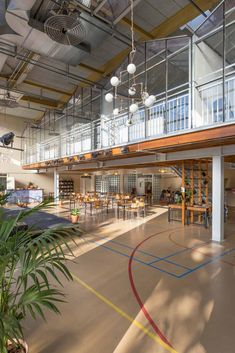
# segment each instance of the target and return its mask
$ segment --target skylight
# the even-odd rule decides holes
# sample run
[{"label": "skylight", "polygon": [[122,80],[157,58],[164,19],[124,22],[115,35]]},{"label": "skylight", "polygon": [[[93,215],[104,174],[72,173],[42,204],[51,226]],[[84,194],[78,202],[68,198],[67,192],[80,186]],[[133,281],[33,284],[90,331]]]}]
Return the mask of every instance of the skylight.
[{"label": "skylight", "polygon": [[[201,14],[195,18],[187,23],[186,26],[190,27],[194,32],[205,20],[207,18],[202,14]],[[208,10],[208,11],[205,12],[205,15],[208,17],[211,13],[212,12]],[[180,29],[184,29],[186,27],[184,26]]]}]

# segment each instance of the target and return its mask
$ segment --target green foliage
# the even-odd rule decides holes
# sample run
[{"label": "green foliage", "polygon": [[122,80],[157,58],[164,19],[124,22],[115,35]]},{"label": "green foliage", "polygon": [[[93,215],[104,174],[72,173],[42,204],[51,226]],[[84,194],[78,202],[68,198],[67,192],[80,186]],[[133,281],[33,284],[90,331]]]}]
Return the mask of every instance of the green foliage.
[{"label": "green foliage", "polygon": [[9,198],[11,194],[9,191],[8,193],[0,192],[0,206],[4,206],[8,201],[8,197]]},{"label": "green foliage", "polygon": [[59,313],[58,304],[65,301],[65,296],[61,289],[63,277],[70,282],[73,278],[66,264],[67,260],[71,260],[73,255],[71,248],[68,243],[68,228],[47,229],[43,231],[36,237],[32,237],[33,229],[15,231],[18,222],[45,207],[48,203],[43,203],[32,209],[21,211],[17,216],[6,218],[1,210],[0,219],[0,353],[7,353],[8,341],[15,345],[23,336],[22,320],[29,314],[35,319],[38,315],[45,320],[45,309],[49,310],[57,314]]},{"label": "green foliage", "polygon": [[71,209],[71,215],[74,216],[78,216],[80,212],[79,209],[75,208],[73,209]]},{"label": "green foliage", "polygon": [[176,204],[180,204],[182,201],[182,196],[180,192],[176,192],[174,198]]}]

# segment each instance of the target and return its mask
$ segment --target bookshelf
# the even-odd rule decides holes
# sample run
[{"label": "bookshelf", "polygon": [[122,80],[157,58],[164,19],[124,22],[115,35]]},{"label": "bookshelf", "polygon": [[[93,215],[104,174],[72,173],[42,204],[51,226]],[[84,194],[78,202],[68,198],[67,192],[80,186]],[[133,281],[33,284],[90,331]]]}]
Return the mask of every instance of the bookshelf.
[{"label": "bookshelf", "polygon": [[74,181],[71,179],[62,179],[60,180],[59,181],[59,194],[61,198],[61,199],[65,199],[70,197],[70,196],[74,191]]}]

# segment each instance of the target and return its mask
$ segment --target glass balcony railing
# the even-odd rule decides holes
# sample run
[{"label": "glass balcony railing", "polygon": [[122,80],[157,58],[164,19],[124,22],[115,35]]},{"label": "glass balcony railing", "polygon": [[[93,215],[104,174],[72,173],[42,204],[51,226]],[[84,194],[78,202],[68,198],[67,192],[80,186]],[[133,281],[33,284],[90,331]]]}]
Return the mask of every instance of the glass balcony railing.
[{"label": "glass balcony railing", "polygon": [[197,88],[197,101],[195,104],[194,109],[190,110],[190,95],[187,91],[165,101],[159,101],[152,107],[148,109],[141,108],[139,112],[133,115],[131,126],[127,126],[128,114],[124,114],[118,117],[110,119],[104,117],[82,126],[73,127],[70,132],[66,131],[43,142],[37,143],[30,150],[26,150],[24,154],[23,164],[27,164],[63,157],[85,153],[91,151],[134,143],[140,141],[167,136],[194,130],[232,122],[235,122],[235,77],[231,77],[226,80],[225,85],[226,96],[225,101],[225,118],[223,112],[223,85],[221,79],[211,84],[206,84]]}]

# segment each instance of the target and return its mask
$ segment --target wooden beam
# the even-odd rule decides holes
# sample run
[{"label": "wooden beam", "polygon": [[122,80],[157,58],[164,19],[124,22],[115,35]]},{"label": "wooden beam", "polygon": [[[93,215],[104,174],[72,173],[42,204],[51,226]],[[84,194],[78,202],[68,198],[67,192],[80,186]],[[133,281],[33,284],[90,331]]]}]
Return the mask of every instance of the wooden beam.
[{"label": "wooden beam", "polygon": [[[151,35],[155,38],[165,37],[172,33],[178,29],[183,25],[187,23],[196,17],[200,14],[200,11],[191,3],[190,3],[182,9],[178,11],[175,15],[172,16],[157,27],[151,31]],[[196,0],[195,3],[204,11],[206,11],[211,8],[215,5],[218,4],[218,0]]]},{"label": "wooden beam", "polygon": [[[150,32],[151,39],[159,39],[168,36],[193,19],[200,14],[199,10],[191,3],[186,6],[177,12],[177,13],[166,20],[159,25]],[[103,77],[107,76],[113,72],[124,60],[130,52],[131,48],[126,48],[120,52],[98,69],[105,73],[103,74],[96,73],[89,75],[88,79],[95,82]],[[205,11],[209,9],[214,5],[218,4],[218,0],[197,0],[197,4],[201,9]],[[146,33],[144,34],[140,35],[140,40],[146,40]]]},{"label": "wooden beam", "polygon": [[80,63],[79,66],[81,68],[91,72],[97,73],[101,75],[105,74],[103,73],[105,72],[101,70],[90,66],[84,63]]},{"label": "wooden beam", "polygon": [[42,84],[38,82],[28,81],[30,80],[26,80],[22,82],[22,84],[26,84],[32,86],[48,91],[54,92],[60,94],[70,97],[72,93],[67,91],[62,90],[57,88]]},{"label": "wooden beam", "polygon": [[[130,49],[128,48],[126,48],[107,62],[102,66],[101,66],[99,70],[103,72],[103,74],[98,73],[94,73],[88,77],[89,80],[92,79],[92,81],[96,82],[102,78],[103,77],[109,76],[114,70],[117,67],[121,64],[128,55],[130,51]],[[81,84],[80,86],[85,86],[85,84]]]},{"label": "wooden beam", "polygon": [[[140,34],[141,38],[143,39],[150,40],[154,39],[154,36],[150,33],[146,31],[141,27],[135,23],[134,24],[134,31],[139,34]],[[128,18],[124,17],[119,23],[124,25],[130,28],[131,24],[131,22]]]},{"label": "wooden beam", "polygon": [[63,106],[63,103],[62,103],[48,99],[42,98],[37,98],[29,95],[25,95],[21,97],[20,100],[21,101],[28,103],[32,103],[37,104],[42,106],[46,106],[52,108],[59,108]]},{"label": "wooden beam", "polygon": [[[162,152],[164,148],[168,147],[172,147],[174,151],[181,150],[191,150],[197,148],[199,149],[214,146],[212,147],[231,144],[231,139],[233,138],[235,144],[235,124],[227,126],[213,128],[201,131],[197,131],[192,133],[187,133],[176,136],[166,137],[149,141],[140,142],[139,144],[128,145],[130,153],[123,155],[120,147],[114,147],[112,150],[112,155],[110,158],[106,158],[106,160],[112,160],[117,159],[128,158],[141,155],[135,151],[143,150],[142,156],[145,148],[147,150],[153,149],[152,150],[158,152]],[[87,163],[91,162],[91,153],[84,153],[85,161],[79,163]],[[33,166],[36,164],[30,164],[24,167],[27,169],[38,169]],[[175,161],[173,162],[169,161],[164,164],[169,163],[169,165],[174,165],[178,163]],[[44,168],[44,164],[40,164],[40,168]],[[145,167],[149,166],[145,163]],[[131,164],[127,167],[131,168]],[[160,164],[157,161],[156,164]],[[134,168],[137,168],[136,164]],[[124,168],[122,165],[120,168]]]},{"label": "wooden beam", "polygon": [[196,148],[203,148],[219,146],[227,144],[232,144],[235,139],[235,124],[227,126],[213,128],[200,131],[196,131],[189,133],[181,134],[174,136],[164,137],[148,141],[144,141],[137,144],[130,145],[129,148],[130,152],[137,150],[135,149],[148,150],[154,150],[158,152],[168,152],[171,148],[175,151],[191,149]]},{"label": "wooden beam", "polygon": [[[63,103],[68,101],[74,93],[74,90],[70,92],[59,89],[46,85],[44,85],[40,83],[27,80],[26,80],[21,83],[23,85],[25,84],[31,86],[36,87],[43,90],[48,91],[54,92],[60,94],[64,96],[60,97],[60,101],[63,102]],[[0,79],[3,78],[8,79],[9,77],[9,75],[0,74]],[[17,82],[13,80],[12,80],[12,82]],[[20,90],[20,85],[19,87],[19,92]],[[42,95],[42,99],[44,98]],[[27,93],[25,92],[24,92],[25,94]],[[29,94],[31,93],[29,92],[28,92]],[[76,88],[77,90],[77,85]],[[6,88],[7,90],[7,87]]]}]

